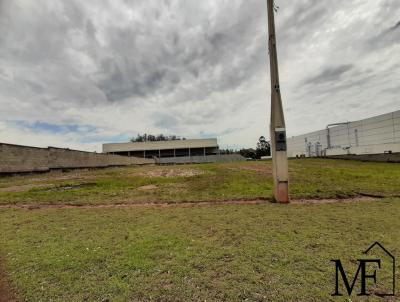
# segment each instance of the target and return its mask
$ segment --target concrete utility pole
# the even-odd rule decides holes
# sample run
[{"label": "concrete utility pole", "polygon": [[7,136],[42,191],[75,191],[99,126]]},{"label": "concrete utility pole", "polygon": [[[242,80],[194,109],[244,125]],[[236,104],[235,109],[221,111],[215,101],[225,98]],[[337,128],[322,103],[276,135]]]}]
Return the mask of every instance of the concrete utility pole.
[{"label": "concrete utility pole", "polygon": [[271,147],[272,163],[273,167],[274,189],[274,196],[276,201],[280,203],[289,203],[288,168],[286,134],[285,123],[282,105],[279,80],[276,40],[274,14],[274,0],[267,0],[268,18],[269,40],[270,67],[271,87],[271,121],[270,125]]}]

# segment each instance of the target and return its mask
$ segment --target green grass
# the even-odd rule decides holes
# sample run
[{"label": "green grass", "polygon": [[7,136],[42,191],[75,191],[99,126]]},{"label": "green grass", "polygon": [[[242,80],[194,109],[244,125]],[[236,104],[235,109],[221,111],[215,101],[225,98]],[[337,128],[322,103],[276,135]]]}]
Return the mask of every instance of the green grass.
[{"label": "green grass", "polygon": [[[213,205],[184,207],[78,208],[43,209],[0,208],[0,258],[9,278],[23,301],[305,301],[348,301],[346,297],[334,298],[330,296],[334,288],[334,268],[330,260],[340,258],[349,272],[354,273],[356,269],[355,261],[370,244],[378,240],[395,255],[400,257],[400,165],[395,164],[332,160],[307,159],[289,161],[292,198],[324,198],[357,196],[361,193],[386,196],[378,201],[325,204],[297,204],[283,205],[268,203],[257,205]],[[271,162],[238,162],[221,164],[132,167],[85,171],[60,172],[0,178],[0,204],[107,204],[215,200],[272,198]],[[350,301],[384,301],[374,295],[368,299],[352,296]],[[378,277],[388,281],[389,274],[388,267],[384,266]],[[378,284],[376,291],[384,289]]]},{"label": "green grass", "polygon": [[[271,162],[238,162],[232,163],[177,166],[157,166],[118,168],[102,170],[83,171],[74,171],[62,174],[59,173],[0,178],[0,204],[18,203],[79,204],[137,203],[146,202],[165,202],[240,199],[272,198],[272,187]],[[400,165],[385,163],[367,163],[352,161],[346,161],[311,159],[305,160],[292,160],[289,163],[291,188],[291,195],[293,199],[308,198],[324,198],[347,197],[355,196],[361,193],[388,196],[398,196],[400,184]],[[154,185],[153,189],[145,190],[140,187]],[[196,174],[191,176],[183,173],[190,171]],[[16,187],[13,193],[9,191]],[[166,173],[172,174],[167,178]],[[64,187],[73,187],[68,189]]]},{"label": "green grass", "polygon": [[[108,301],[194,301],[346,301],[330,297],[334,287],[334,269],[330,260],[340,258],[349,272],[354,274],[356,267],[354,262],[373,241],[381,241],[395,256],[400,254],[399,230],[400,226],[400,199],[371,202],[308,205],[284,205],[270,204],[242,206],[220,206],[114,209],[44,209],[36,210],[16,209],[0,210],[1,251],[6,258],[6,267],[12,281],[26,301]],[[351,301],[382,301],[382,298],[359,299],[355,295]]]}]

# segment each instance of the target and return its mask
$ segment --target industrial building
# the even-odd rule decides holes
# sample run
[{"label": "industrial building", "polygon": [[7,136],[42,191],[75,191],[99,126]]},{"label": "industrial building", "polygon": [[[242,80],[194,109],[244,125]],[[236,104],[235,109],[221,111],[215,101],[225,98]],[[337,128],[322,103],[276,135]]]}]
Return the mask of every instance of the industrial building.
[{"label": "industrial building", "polygon": [[109,143],[103,144],[103,153],[145,158],[170,158],[183,157],[204,156],[217,155],[219,147],[216,138],[211,138],[209,139],[185,139],[181,140],[159,141],[134,142],[118,143]]},{"label": "industrial building", "polygon": [[367,154],[374,154],[395,153],[400,152],[400,110],[389,113],[353,122],[344,122],[327,125],[325,129],[293,137],[287,139],[288,157],[306,156],[304,157],[347,155],[352,154],[358,155]]}]

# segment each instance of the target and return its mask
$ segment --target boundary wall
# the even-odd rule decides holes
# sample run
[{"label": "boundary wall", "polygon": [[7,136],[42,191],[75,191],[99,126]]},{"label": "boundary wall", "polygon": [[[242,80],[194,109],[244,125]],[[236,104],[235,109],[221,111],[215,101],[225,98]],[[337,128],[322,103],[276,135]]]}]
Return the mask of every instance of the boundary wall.
[{"label": "boundary wall", "polygon": [[364,154],[356,155],[358,154],[339,155],[335,155],[327,157],[328,158],[336,159],[351,160],[369,161],[376,162],[400,163],[400,153],[383,153],[379,154]]},{"label": "boundary wall", "polygon": [[53,169],[86,168],[92,168],[118,166],[138,165],[149,164],[154,164],[154,159],[147,159],[91,152],[51,147],[45,148],[41,148],[26,146],[0,143],[0,173],[40,172],[44,172]]}]

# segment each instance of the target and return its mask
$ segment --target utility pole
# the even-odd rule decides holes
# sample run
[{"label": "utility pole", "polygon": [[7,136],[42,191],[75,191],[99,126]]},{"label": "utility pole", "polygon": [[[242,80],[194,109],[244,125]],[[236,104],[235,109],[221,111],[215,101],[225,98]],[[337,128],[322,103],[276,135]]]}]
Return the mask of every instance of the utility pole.
[{"label": "utility pole", "polygon": [[271,85],[271,120],[270,125],[271,149],[274,184],[274,193],[275,201],[281,203],[289,203],[288,165],[287,154],[286,134],[285,123],[282,104],[279,81],[276,41],[275,28],[274,13],[275,7],[274,0],[267,0],[268,18],[269,40],[270,69]]}]

